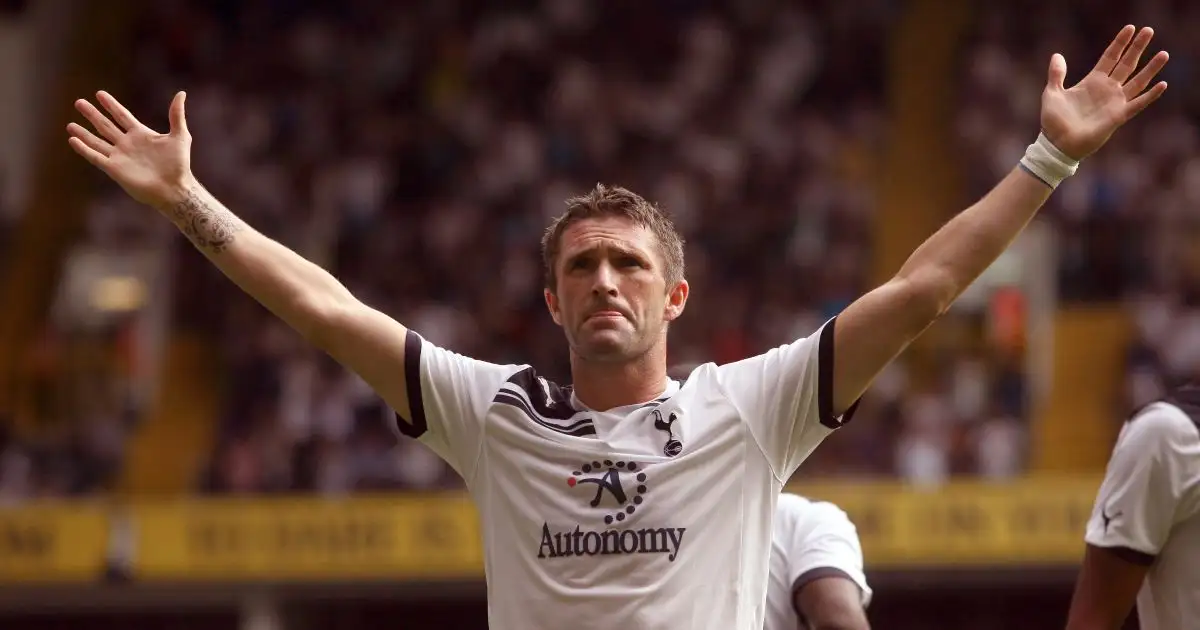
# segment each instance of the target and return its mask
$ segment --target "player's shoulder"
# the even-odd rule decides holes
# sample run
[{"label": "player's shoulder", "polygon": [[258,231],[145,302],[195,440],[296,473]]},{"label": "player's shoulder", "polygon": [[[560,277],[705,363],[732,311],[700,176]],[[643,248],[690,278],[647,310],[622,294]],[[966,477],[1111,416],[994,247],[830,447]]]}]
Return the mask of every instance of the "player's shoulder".
[{"label": "player's shoulder", "polygon": [[807,335],[799,336],[791,340],[772,346],[761,352],[730,362],[719,364],[709,364],[718,372],[736,369],[743,366],[749,366],[758,364],[776,357],[793,355],[796,350],[811,350],[823,346],[830,352],[832,351],[833,336],[837,317],[835,316],[828,320],[818,323]]},{"label": "player's shoulder", "polygon": [[721,376],[722,366],[711,361],[707,362],[676,367],[669,370],[668,376],[678,384],[678,388],[672,395],[680,400],[691,400],[708,398],[714,395],[723,396],[727,395],[725,379]]},{"label": "player's shoulder", "polygon": [[452,366],[486,372],[506,378],[510,375],[526,370],[532,370],[532,366],[525,364],[494,362],[476,358],[463,353],[451,347],[425,337],[411,329],[406,329],[405,337],[406,367],[418,364],[429,369],[434,369]]},{"label": "player's shoulder", "polygon": [[776,510],[776,522],[786,522],[795,527],[804,527],[813,528],[825,526],[835,526],[845,524],[850,524],[850,519],[844,510],[832,503],[824,501],[816,501],[795,493],[783,492],[778,498]]},{"label": "player's shoulder", "polygon": [[1160,401],[1146,406],[1130,417],[1121,430],[1118,440],[1120,445],[1140,450],[1174,450],[1195,445],[1200,441],[1200,427],[1195,416],[1187,412],[1179,404],[1169,401]]},{"label": "player's shoulder", "polygon": [[802,514],[807,510],[817,503],[801,495],[791,492],[783,491],[778,498],[776,512],[779,514]]}]

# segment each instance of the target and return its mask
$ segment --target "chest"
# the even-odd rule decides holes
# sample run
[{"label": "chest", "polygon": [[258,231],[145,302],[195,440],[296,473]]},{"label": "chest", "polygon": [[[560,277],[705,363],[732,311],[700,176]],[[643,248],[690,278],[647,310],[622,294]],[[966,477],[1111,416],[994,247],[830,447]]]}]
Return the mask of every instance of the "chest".
[{"label": "chest", "polygon": [[524,396],[519,392],[501,392],[489,409],[486,448],[494,463],[510,462],[514,466],[533,466],[539,463],[553,463],[554,467],[596,468],[596,462],[613,461],[637,462],[642,468],[671,469],[694,469],[702,460],[719,458],[738,449],[749,435],[736,409],[723,397],[687,390],[648,403],[602,412],[575,409],[561,403],[546,403],[533,396]]},{"label": "chest", "polygon": [[568,408],[536,409],[527,399],[495,402],[491,407],[483,463],[490,495],[507,504],[526,505],[529,518],[536,521],[561,520],[561,525],[587,524],[610,527],[641,523],[659,527],[667,521],[694,520],[715,501],[737,500],[748,475],[762,475],[747,464],[757,450],[745,425],[730,404],[717,397],[680,395],[618,412],[577,412]]}]

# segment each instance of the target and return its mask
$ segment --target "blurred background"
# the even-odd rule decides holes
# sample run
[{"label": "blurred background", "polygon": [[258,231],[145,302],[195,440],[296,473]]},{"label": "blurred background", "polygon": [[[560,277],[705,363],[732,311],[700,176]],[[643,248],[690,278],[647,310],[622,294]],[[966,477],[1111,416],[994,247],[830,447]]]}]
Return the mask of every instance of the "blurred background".
[{"label": "blurred background", "polygon": [[832,436],[799,471],[792,490],[841,504],[858,524],[876,597],[869,613],[876,628],[1062,628],[1092,500],[1118,427],[1128,412],[1200,367],[1200,91],[1191,83],[1200,48],[1200,4],[1180,0],[1080,0],[985,2],[926,0],[3,0],[0,5],[0,625],[6,628],[136,628],[284,630],[487,627],[478,526],[454,472],[416,442],[397,442],[383,421],[390,413],[362,382],[318,353],[219,275],[167,222],[132,201],[66,147],[72,100],[107,88],[160,131],[172,93],[186,88],[196,172],[215,194],[252,225],[336,273],[356,294],[442,346],[487,360],[530,364],[567,381],[566,346],[542,306],[538,244],[542,229],[567,199],[600,181],[632,188],[671,211],[686,239],[692,299],[670,342],[675,364],[735,360],[808,334],[861,293],[890,276],[922,240],[1011,169],[1037,133],[1040,94],[1050,53],[1063,52],[1076,82],[1124,23],[1155,26],[1155,47],[1170,50],[1170,92],[1061,187],[1035,224],[929,333],[879,379],[852,424]]}]

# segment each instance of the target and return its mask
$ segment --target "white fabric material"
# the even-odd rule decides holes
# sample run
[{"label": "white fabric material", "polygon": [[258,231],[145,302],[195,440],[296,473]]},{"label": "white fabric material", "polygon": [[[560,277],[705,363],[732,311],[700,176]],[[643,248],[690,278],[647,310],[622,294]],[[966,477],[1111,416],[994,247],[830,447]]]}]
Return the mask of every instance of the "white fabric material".
[{"label": "white fabric material", "polygon": [[863,608],[869,604],[872,594],[863,570],[864,563],[861,545],[856,528],[844,511],[832,503],[811,501],[798,495],[785,493],[780,496],[776,509],[769,577],[765,630],[798,630],[801,626],[794,600],[797,581],[814,570],[832,569],[842,573],[859,586]]},{"label": "white fabric material", "polygon": [[1028,146],[1025,154],[1020,163],[1037,177],[1052,188],[1057,188],[1061,181],[1074,174],[1080,162],[1068,156],[1057,148],[1043,133],[1039,133],[1036,141]]},{"label": "white fabric material", "polygon": [[1097,547],[1126,549],[1155,557],[1136,602],[1142,630],[1181,630],[1195,627],[1200,617],[1200,524],[1200,432],[1189,416],[1177,407],[1166,403],[1155,403],[1146,408],[1123,427],[1112,455],[1087,528],[1086,543]]},{"label": "white fabric material", "polygon": [[[672,630],[762,630],[774,512],[782,484],[840,420],[820,421],[820,362],[823,354],[832,365],[832,347],[820,352],[823,331],[832,344],[832,321],[814,335],[735,364],[698,366],[682,384],[673,381],[656,401],[600,412],[584,408],[569,391],[539,378],[526,366],[501,366],[466,358],[419,340],[419,395],[426,430],[419,438],[462,474],[481,514],[488,586],[489,628],[500,630],[542,628]],[[410,401],[414,400],[412,375],[408,375]]]}]

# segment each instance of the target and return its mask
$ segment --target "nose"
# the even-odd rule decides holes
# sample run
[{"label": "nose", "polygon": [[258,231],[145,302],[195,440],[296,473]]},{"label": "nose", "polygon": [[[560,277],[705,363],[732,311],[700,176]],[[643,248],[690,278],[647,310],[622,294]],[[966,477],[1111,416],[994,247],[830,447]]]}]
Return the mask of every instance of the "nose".
[{"label": "nose", "polygon": [[605,295],[609,297],[615,297],[618,295],[617,286],[617,276],[616,271],[610,263],[604,262],[597,266],[593,281],[593,294],[597,296]]}]

